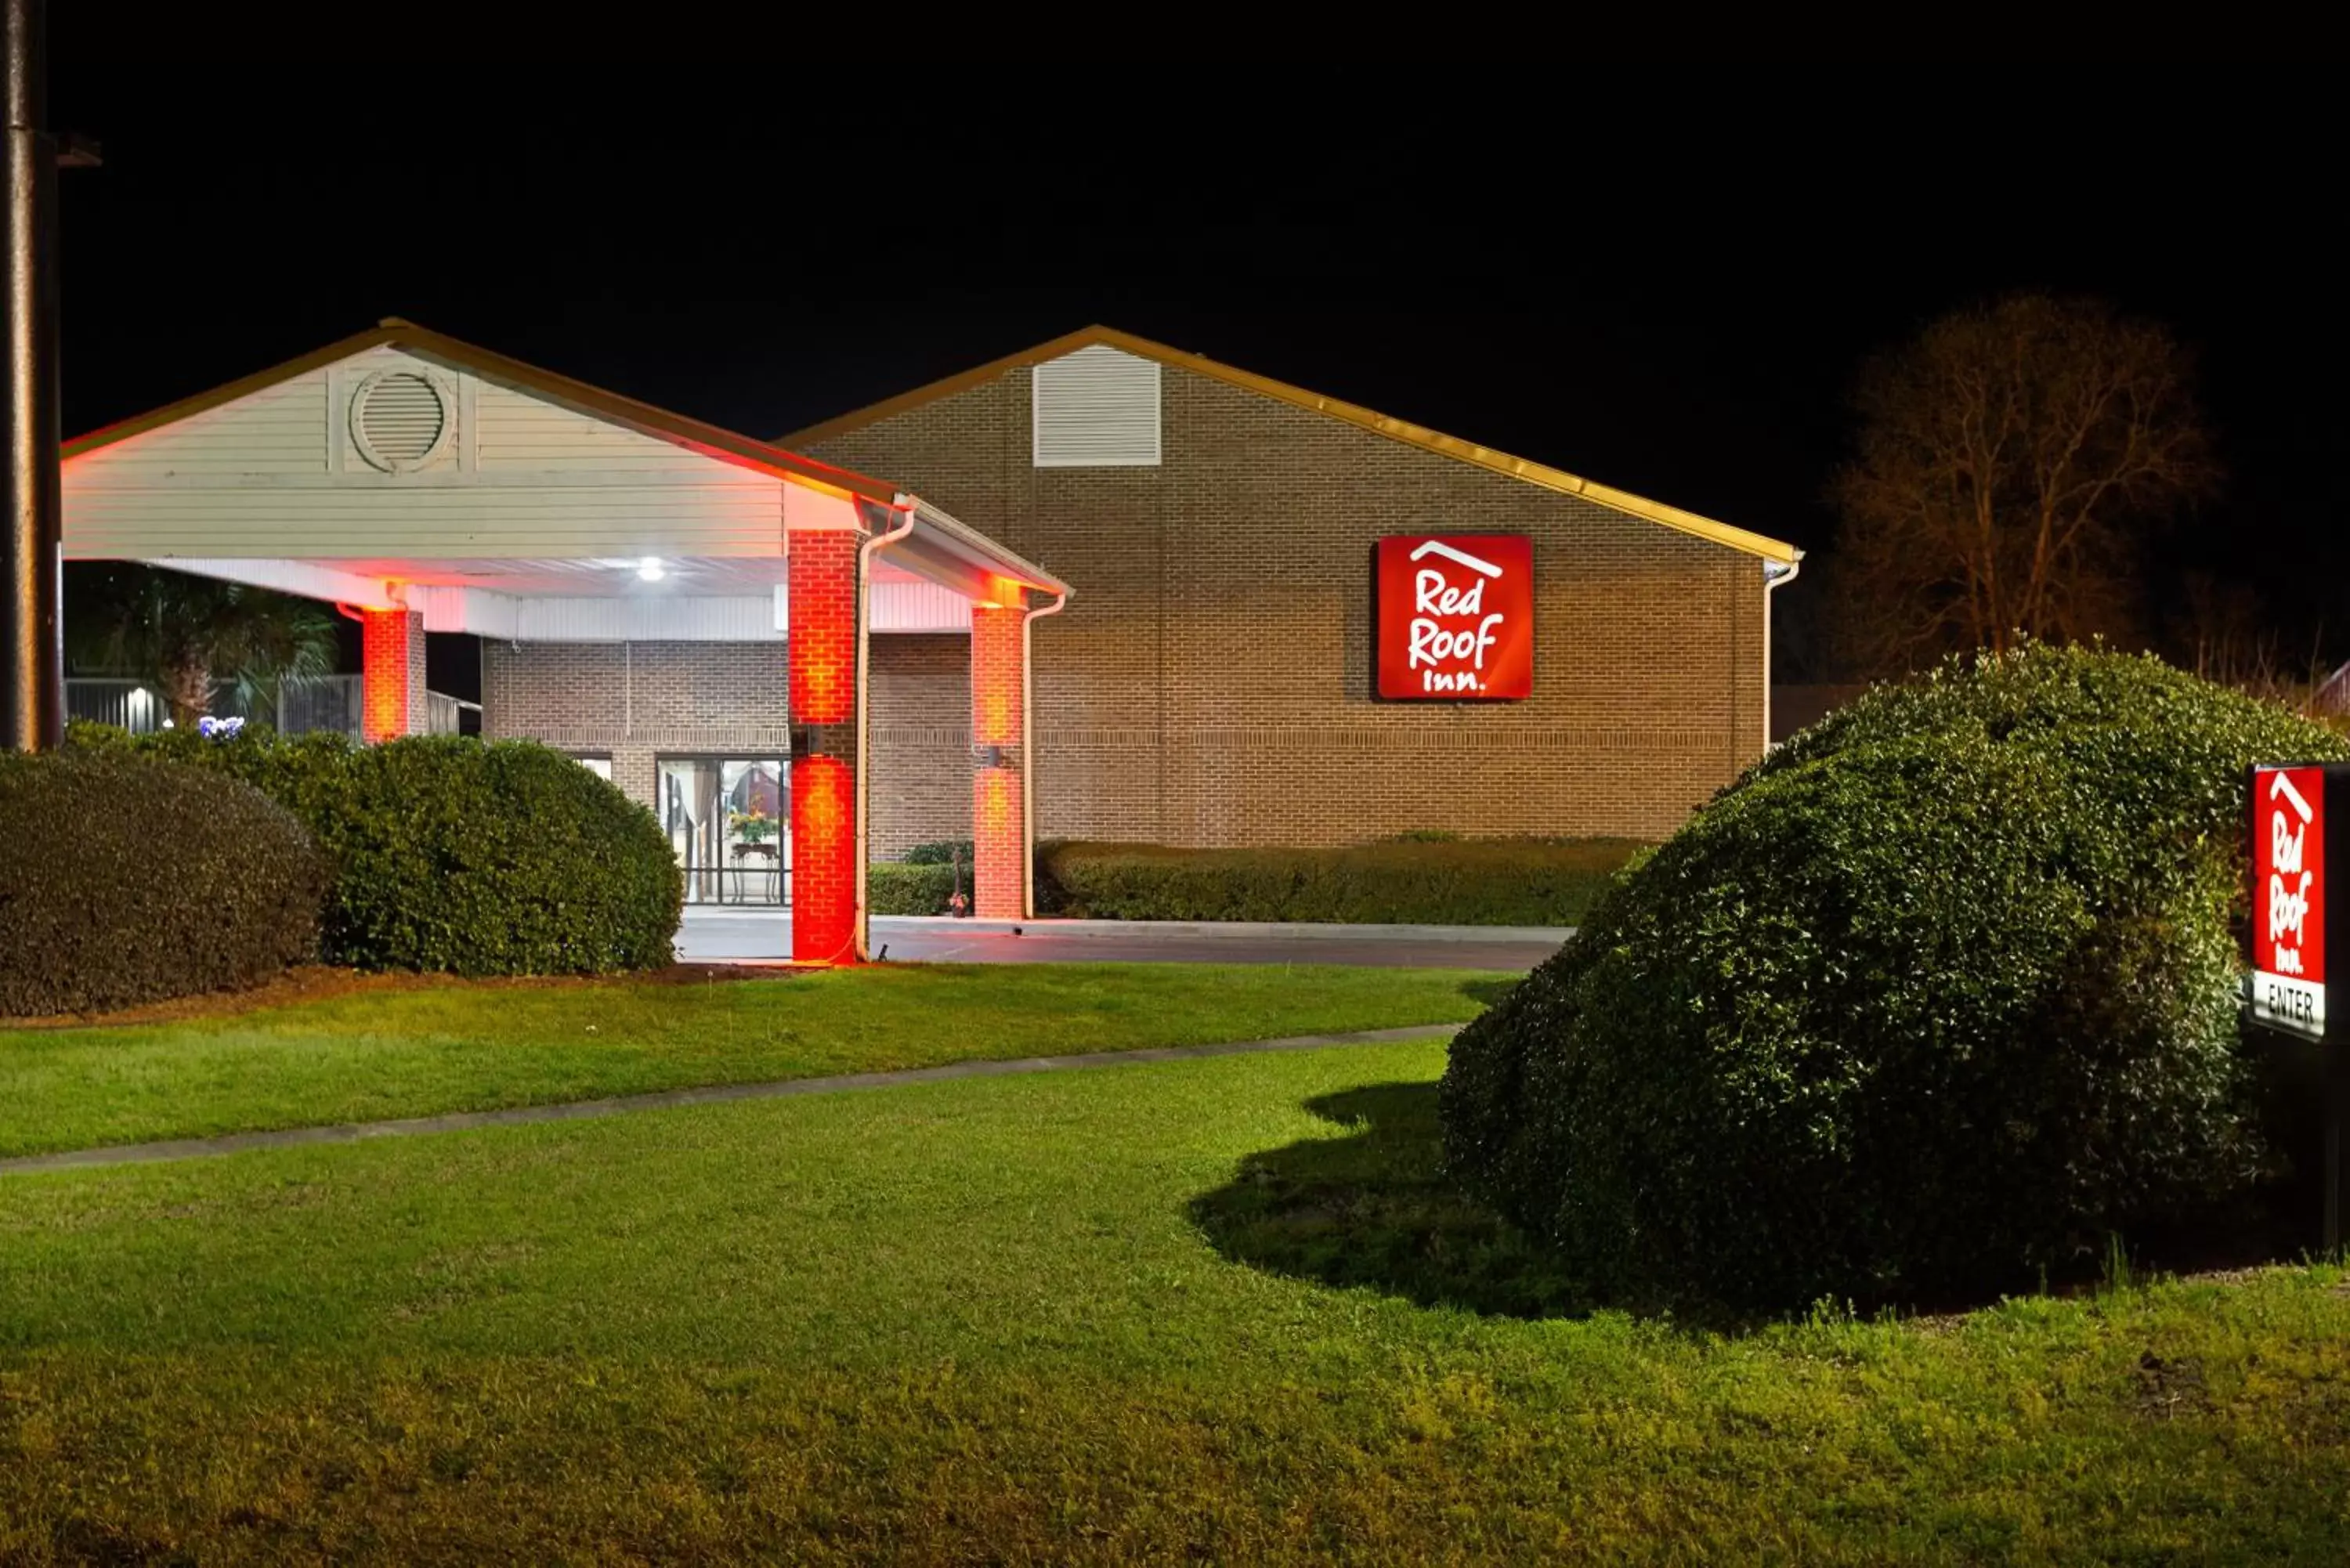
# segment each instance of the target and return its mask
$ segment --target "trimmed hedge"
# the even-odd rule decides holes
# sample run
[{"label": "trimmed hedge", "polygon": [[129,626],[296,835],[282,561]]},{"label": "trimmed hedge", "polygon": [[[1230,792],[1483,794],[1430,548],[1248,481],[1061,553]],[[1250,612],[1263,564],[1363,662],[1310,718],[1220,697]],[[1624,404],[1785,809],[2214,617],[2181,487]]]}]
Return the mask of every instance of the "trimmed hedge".
[{"label": "trimmed hedge", "polygon": [[592,973],[660,967],[672,961],[683,882],[671,847],[650,815],[571,758],[534,742],[440,735],[366,747],[326,732],[282,738],[264,731],[214,742],[182,730],[137,737],[77,725],[76,742],[182,760],[239,776],[289,809],[311,829],[335,871],[322,930],[328,961],[361,968],[446,971],[464,975]]},{"label": "trimmed hedge", "polygon": [[196,993],[255,986],[316,954],[328,874],[324,861],[299,821],[252,787],[216,774],[128,755],[68,753],[0,756],[0,1015],[25,1016],[106,1010]]},{"label": "trimmed hedge", "polygon": [[1576,940],[1457,1038],[1441,1091],[1449,1166],[1480,1198],[1556,1248],[1596,1293],[1621,1300],[1783,1311],[1828,1295],[1864,1303],[1977,1296],[2102,1252],[2111,1236],[2187,1220],[2251,1185],[2262,1150],[2235,1016],[2244,768],[2257,759],[2350,756],[2333,732],[2141,658],[2034,647],[2010,656],[1954,662],[1911,684],[1878,690],[1763,761],[1611,889]]},{"label": "trimmed hedge", "polygon": [[[879,916],[923,916],[949,914],[949,901],[955,886],[955,873],[951,864],[875,863],[868,867],[868,913]],[[967,889],[972,873],[967,861],[961,875]]]},{"label": "trimmed hedge", "polygon": [[1407,923],[1544,926],[1579,922],[1615,872],[1642,846],[1623,839],[1411,839],[1322,848],[1187,849],[1126,844],[1061,842],[1039,847],[1036,894],[1040,913],[1127,919]]}]

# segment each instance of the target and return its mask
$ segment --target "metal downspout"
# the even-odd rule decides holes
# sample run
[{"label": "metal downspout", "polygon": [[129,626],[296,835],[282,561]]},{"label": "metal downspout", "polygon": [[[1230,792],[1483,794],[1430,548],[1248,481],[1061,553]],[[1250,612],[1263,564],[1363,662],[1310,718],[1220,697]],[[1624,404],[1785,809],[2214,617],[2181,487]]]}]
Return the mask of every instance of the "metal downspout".
[{"label": "metal downspout", "polygon": [[1071,596],[1071,590],[1063,590],[1049,607],[1024,610],[1022,627],[1022,721],[1023,868],[1023,918],[1033,919],[1035,913],[1034,891],[1035,832],[1033,776],[1033,664],[1031,633],[1034,620],[1063,611]]},{"label": "metal downspout", "polygon": [[857,962],[868,961],[868,759],[869,673],[868,585],[869,562],[875,552],[912,534],[918,498],[899,492],[891,504],[900,521],[887,532],[868,536],[859,546],[856,579],[855,766],[853,957]]},{"label": "metal downspout", "polygon": [[1765,593],[1763,618],[1762,726],[1762,751],[1766,755],[1773,744],[1772,738],[1773,630],[1773,597],[1777,589],[1794,580],[1801,573],[1801,555],[1784,564],[1784,572],[1775,572],[1772,569],[1780,563],[1764,562]]}]

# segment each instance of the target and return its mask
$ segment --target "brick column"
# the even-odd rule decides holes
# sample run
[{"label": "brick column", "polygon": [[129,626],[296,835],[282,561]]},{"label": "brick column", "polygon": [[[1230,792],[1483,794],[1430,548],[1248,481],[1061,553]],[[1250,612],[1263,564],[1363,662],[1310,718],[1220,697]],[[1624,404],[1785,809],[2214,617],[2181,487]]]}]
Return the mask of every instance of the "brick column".
[{"label": "brick column", "polygon": [[374,742],[426,732],[429,717],[426,692],[426,642],[421,614],[402,609],[362,610],[362,738]]},{"label": "brick column", "polygon": [[1025,837],[1022,763],[1023,679],[1022,641],[1024,617],[1021,609],[983,603],[973,606],[971,641],[972,739],[973,756],[974,914],[981,919],[1017,919],[1025,918]]},{"label": "brick column", "polygon": [[856,588],[857,556],[863,535],[848,530],[793,532],[788,541],[788,688],[790,724],[806,747],[795,746],[791,766],[792,954],[797,961],[853,962],[858,944],[856,836],[856,682],[858,627]]}]

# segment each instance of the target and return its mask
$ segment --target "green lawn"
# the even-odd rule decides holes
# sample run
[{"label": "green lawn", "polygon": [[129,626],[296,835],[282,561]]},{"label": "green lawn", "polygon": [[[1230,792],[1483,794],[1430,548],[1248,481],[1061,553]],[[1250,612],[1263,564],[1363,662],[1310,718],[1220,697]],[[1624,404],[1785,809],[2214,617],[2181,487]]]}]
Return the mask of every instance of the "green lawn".
[{"label": "green lawn", "polygon": [[182,1023],[66,1030],[0,1028],[0,1157],[122,1143],[566,1101],[679,1087],[927,1066],[955,1061],[1201,1044],[1461,1021],[1474,1015],[1515,977],[1463,971],[1259,965],[883,965],[764,981],[680,984],[629,981],[523,984],[440,981]]},{"label": "green lawn", "polygon": [[1357,1561],[2339,1561],[2350,1520],[2350,1291],[2328,1266],[2010,1304],[1927,1324],[1815,1320],[1727,1337],[1607,1313],[1577,1317],[1564,1288],[1434,1180],[1430,1086],[1442,1052],[1425,1044],[1242,1057],[744,1104],[182,1164],[0,1179],[0,1559],[526,1562],[648,1560]]}]

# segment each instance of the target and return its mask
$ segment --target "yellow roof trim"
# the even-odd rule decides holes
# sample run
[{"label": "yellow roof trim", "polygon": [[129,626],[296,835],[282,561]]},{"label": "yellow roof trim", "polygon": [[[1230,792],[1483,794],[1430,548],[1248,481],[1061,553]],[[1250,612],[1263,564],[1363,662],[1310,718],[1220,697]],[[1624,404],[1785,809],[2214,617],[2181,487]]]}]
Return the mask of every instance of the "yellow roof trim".
[{"label": "yellow roof trim", "polygon": [[170,425],[372,348],[389,346],[409,349],[654,437],[696,449],[839,497],[859,497],[893,504],[899,489],[882,480],[807,458],[706,422],[633,400],[393,317],[370,329],[212,389],[82,435],[64,443],[61,455],[68,460]]},{"label": "yellow roof trim", "polygon": [[1363,408],[1097,324],[782,437],[781,444],[799,449],[987,382],[1012,369],[1032,366],[1090,346],[1106,345],[1162,364],[1187,369],[1299,407],[1336,418],[1393,440],[1596,504],[1772,561],[1793,564],[1804,555],[1793,545]]}]

